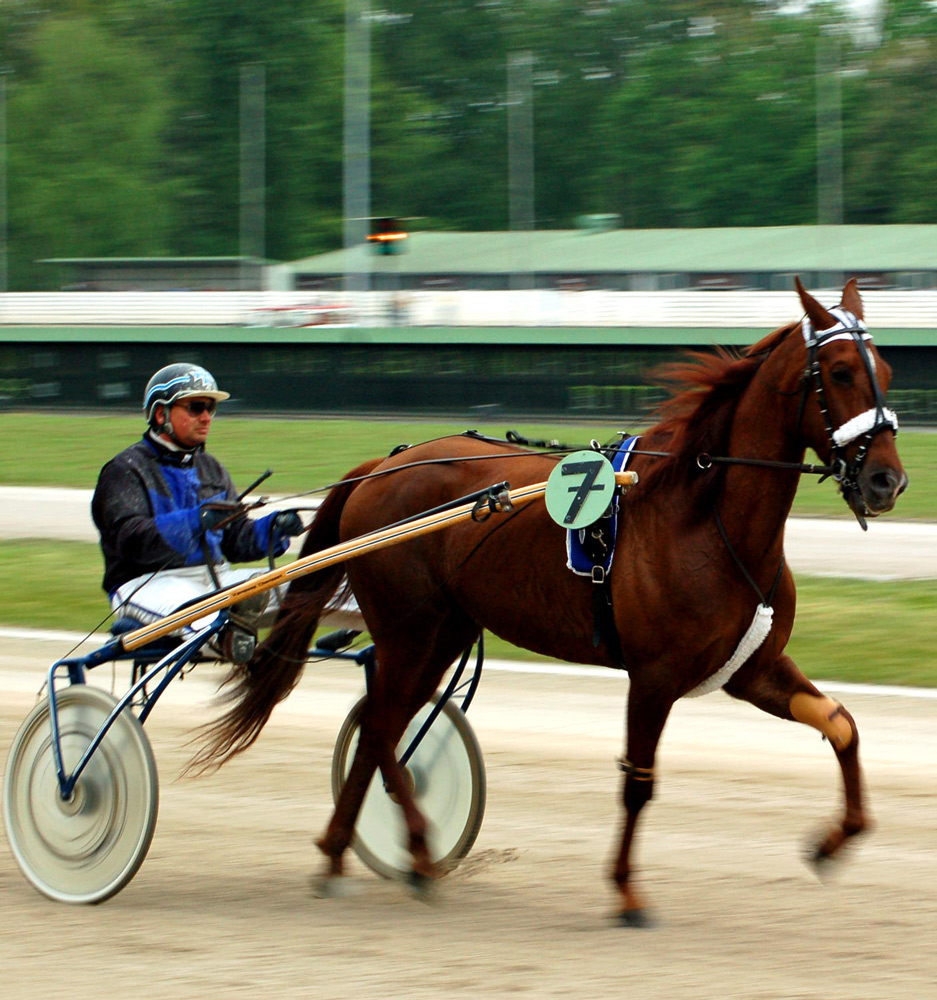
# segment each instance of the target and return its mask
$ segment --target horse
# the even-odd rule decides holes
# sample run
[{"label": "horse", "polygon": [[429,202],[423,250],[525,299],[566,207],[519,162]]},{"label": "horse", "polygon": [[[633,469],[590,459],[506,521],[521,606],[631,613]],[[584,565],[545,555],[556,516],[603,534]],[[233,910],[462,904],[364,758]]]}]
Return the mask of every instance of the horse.
[{"label": "horse", "polygon": [[[801,473],[818,467],[803,464],[807,447],[815,451],[860,522],[891,510],[908,482],[896,449],[897,418],[883,400],[892,373],[871,342],[856,281],[846,283],[839,307],[826,309],[795,280],[804,317],[771,333],[742,353],[695,354],[665,373],[674,388],[655,425],[642,436],[629,464],[641,481],[619,502],[617,556],[607,577],[605,624],[599,628],[593,582],[568,571],[565,535],[540,503],[421,536],[293,581],[273,629],[247,666],[231,679],[229,708],[208,729],[198,760],[215,767],[254,743],[274,707],[297,684],[318,619],[351,587],[375,646],[378,666],[369,689],[356,754],[330,822],[317,845],[326,857],[325,880],[338,880],[366,789],[376,768],[404,812],[414,880],[436,876],[427,847],[427,825],[394,751],[412,716],[431,698],[451,662],[486,629],[515,645],[560,660],[628,670],[629,682],[623,788],[624,823],[612,877],[617,893],[616,917],[626,926],[648,923],[646,903],[636,887],[631,857],[639,815],[653,794],[657,746],[672,706],[681,697],[717,688],[774,716],[818,729],[830,742],[843,777],[844,812],[815,847],[816,862],[832,859],[866,827],[858,731],[853,715],[813,685],[785,652],[795,617],[795,584],[784,558],[784,531]],[[510,444],[455,435],[407,448],[357,466],[324,498],[301,552],[304,556],[440,505],[503,478],[514,487],[546,480],[559,458]]]}]

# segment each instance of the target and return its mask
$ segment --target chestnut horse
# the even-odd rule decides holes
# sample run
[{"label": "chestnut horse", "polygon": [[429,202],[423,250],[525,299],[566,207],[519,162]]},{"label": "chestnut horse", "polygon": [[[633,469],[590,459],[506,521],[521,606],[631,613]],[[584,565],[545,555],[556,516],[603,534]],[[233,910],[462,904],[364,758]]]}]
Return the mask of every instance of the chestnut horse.
[{"label": "chestnut horse", "polygon": [[[328,859],[328,877],[339,877],[365,791],[376,767],[404,811],[415,879],[434,874],[426,843],[426,825],[394,754],[409,720],[436,690],[448,666],[485,629],[518,646],[559,659],[626,669],[629,674],[623,832],[614,872],[623,924],[643,923],[643,904],[632,883],[631,850],[638,816],[652,794],[656,748],[669,712],[678,698],[718,687],[774,716],[811,725],[829,739],[842,773],[846,803],[842,817],[816,848],[816,860],[831,858],[865,826],[856,724],[847,710],[819,691],[785,653],[795,614],[795,583],[784,561],[784,530],[809,446],[836,477],[845,499],[860,520],[890,510],[908,482],[895,448],[896,417],[883,403],[891,372],[870,341],[855,281],[846,284],[840,306],[828,312],[796,282],[805,317],[770,334],[741,355],[701,355],[675,371],[681,385],[663,411],[663,420],[642,436],[630,465],[641,481],[620,503],[617,555],[609,576],[614,625],[594,638],[593,582],[566,569],[565,535],[540,503],[410,540],[293,581],[274,629],[246,669],[233,675],[230,710],[212,725],[198,763],[218,764],[253,743],[274,707],[297,684],[316,623],[347,577],[376,647],[377,662],[352,766],[330,823],[318,844]],[[557,457],[459,435],[422,444],[355,468],[323,501],[302,551],[303,556],[430,509],[504,479],[514,488],[547,479]]]}]

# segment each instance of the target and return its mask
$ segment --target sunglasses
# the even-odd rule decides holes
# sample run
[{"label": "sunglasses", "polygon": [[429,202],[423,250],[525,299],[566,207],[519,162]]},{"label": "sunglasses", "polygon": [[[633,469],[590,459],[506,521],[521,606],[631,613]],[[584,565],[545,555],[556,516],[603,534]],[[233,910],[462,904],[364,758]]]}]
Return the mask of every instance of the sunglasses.
[{"label": "sunglasses", "polygon": [[184,403],[176,404],[181,406],[192,416],[198,417],[207,412],[209,415],[214,415],[217,409],[217,400],[211,400],[207,401],[199,400],[195,400]]}]

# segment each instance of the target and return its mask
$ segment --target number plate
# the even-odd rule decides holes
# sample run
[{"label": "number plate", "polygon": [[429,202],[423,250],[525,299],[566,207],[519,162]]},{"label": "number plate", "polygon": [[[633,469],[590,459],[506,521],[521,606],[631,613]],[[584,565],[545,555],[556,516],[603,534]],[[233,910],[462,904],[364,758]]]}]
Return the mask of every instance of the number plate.
[{"label": "number plate", "polygon": [[563,527],[569,529],[579,529],[594,523],[602,517],[611,502],[615,485],[615,474],[611,463],[597,451],[583,450],[566,456],[548,477],[545,495],[545,503],[551,518]]}]

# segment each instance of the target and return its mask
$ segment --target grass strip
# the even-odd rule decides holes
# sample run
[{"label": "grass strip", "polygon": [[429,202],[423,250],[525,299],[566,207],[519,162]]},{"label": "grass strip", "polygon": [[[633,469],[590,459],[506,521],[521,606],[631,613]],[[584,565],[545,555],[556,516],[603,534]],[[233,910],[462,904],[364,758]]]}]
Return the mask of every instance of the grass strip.
[{"label": "grass strip", "polygon": [[[231,418],[222,414],[216,420],[209,445],[230,470],[236,484],[243,489],[267,468],[275,471],[262,490],[273,495],[299,492],[332,483],[364,460],[388,453],[396,444],[421,442],[471,427],[501,439],[509,426],[531,439],[555,439],[571,445],[586,445],[593,437],[605,443],[615,437],[616,425],[508,422],[477,424],[466,421],[404,421],[371,419]],[[92,489],[102,465],[142,433],[143,420],[132,416],[5,413],[0,414],[0,435],[5,443],[0,459],[0,485],[55,486]],[[899,451],[912,484],[900,501],[895,512],[903,519],[937,520],[937,433],[902,430],[898,439]],[[851,517],[831,480],[819,485],[815,476],[803,476],[794,507],[794,515]]]},{"label": "grass strip", "polygon": [[[798,615],[788,651],[808,676],[819,679],[919,686],[937,686],[937,670],[934,663],[933,638],[937,633],[937,581],[877,582],[798,576]],[[98,547],[88,542],[0,541],[0,625],[88,632],[95,629],[107,613],[107,602],[100,586],[102,562]],[[498,658],[542,659],[493,637],[486,636],[487,655]]]}]

